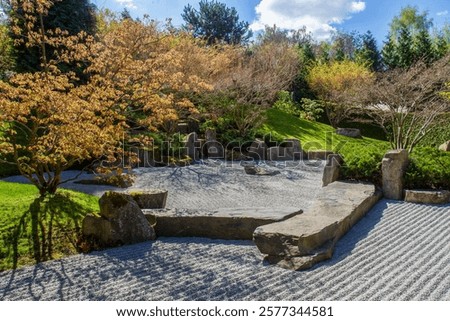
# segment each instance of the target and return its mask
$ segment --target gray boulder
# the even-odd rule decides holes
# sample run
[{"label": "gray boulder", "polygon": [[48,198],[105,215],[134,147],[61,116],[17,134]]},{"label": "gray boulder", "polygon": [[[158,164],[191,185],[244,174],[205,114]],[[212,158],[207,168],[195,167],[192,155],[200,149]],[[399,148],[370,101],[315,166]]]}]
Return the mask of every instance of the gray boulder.
[{"label": "gray boulder", "polygon": [[404,174],[409,162],[408,156],[408,152],[405,150],[394,150],[387,152],[382,161],[382,178],[383,190],[384,196],[388,199],[399,200],[403,200],[403,194]]},{"label": "gray boulder", "polygon": [[405,190],[405,201],[407,202],[425,204],[445,204],[450,203],[450,191],[442,190],[444,191],[428,190]]},{"label": "gray boulder", "polygon": [[274,176],[280,174],[281,172],[277,170],[274,171],[266,169],[262,167],[254,166],[244,166],[244,171],[245,169],[246,174],[250,175],[267,176]]},{"label": "gray boulder", "polygon": [[281,267],[296,270],[306,269],[321,261],[331,258],[335,245],[339,239],[371,209],[381,196],[377,191],[374,185],[369,184],[342,182],[335,182],[324,188],[316,197],[313,205],[302,214],[283,221],[258,227],[253,234],[254,241],[261,253],[266,255],[266,260],[272,264],[276,264]]},{"label": "gray boulder", "polygon": [[155,232],[148,222],[136,201],[130,195],[114,192],[107,192],[101,198],[99,202],[100,208],[100,217],[89,215],[83,220],[83,236],[96,239],[102,246],[115,246],[125,244],[133,244],[153,240],[155,239]]},{"label": "gray boulder", "polygon": [[440,144],[439,150],[445,151],[448,152],[450,151],[450,140],[445,143],[441,145]]},{"label": "gray boulder", "polygon": [[361,132],[359,129],[351,128],[339,128],[336,130],[336,134],[348,137],[355,138],[362,138]]},{"label": "gray boulder", "polygon": [[167,200],[168,192],[165,190],[147,190],[143,191],[128,191],[129,195],[133,198],[141,209],[158,209],[165,208]]}]

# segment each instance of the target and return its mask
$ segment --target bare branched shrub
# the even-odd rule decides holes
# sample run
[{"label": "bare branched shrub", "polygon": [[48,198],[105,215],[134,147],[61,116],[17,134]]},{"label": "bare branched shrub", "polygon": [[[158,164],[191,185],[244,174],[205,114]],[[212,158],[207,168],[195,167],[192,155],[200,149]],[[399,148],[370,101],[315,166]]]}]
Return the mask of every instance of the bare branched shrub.
[{"label": "bare branched shrub", "polygon": [[371,117],[386,133],[390,139],[393,148],[412,150],[430,131],[435,124],[440,121],[440,116],[450,108],[449,100],[443,96],[448,90],[447,84],[450,80],[450,56],[447,56],[429,66],[423,63],[418,63],[406,70],[398,69],[379,74],[377,80],[373,85],[363,88],[359,91],[359,96],[364,103],[360,110]]},{"label": "bare branched shrub", "polygon": [[223,69],[214,86],[214,95],[225,100],[227,104],[210,104],[207,108],[212,117],[219,117],[227,113],[232,120],[239,136],[245,137],[251,129],[257,127],[262,123],[265,112],[275,101],[279,91],[289,89],[298,73],[299,67],[299,60],[298,55],[293,46],[287,43],[266,43],[256,46],[251,50],[241,48],[227,49],[228,57],[232,57],[228,66]]}]

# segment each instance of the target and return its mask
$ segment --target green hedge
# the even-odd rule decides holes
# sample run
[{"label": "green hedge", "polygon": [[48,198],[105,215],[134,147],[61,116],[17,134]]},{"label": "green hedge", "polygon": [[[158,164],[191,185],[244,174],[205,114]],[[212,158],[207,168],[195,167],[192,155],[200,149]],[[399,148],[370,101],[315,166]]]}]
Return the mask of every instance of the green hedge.
[{"label": "green hedge", "polygon": [[[417,147],[410,156],[410,162],[405,177],[405,189],[443,189],[450,190],[450,153],[440,151],[435,148],[425,147]],[[340,152],[344,159],[345,163],[342,172],[342,179],[369,181],[381,187],[381,163],[385,151],[380,149],[375,146],[359,146],[350,144],[342,148]]]},{"label": "green hedge", "polygon": [[342,174],[344,179],[360,180],[373,182],[377,185],[381,185],[381,161],[388,148],[388,143],[384,147],[386,148],[380,148],[380,145],[369,144],[365,145],[353,143],[348,143],[339,150],[339,152],[343,157],[345,164],[343,167]]},{"label": "green hedge", "polygon": [[405,188],[412,189],[445,189],[450,190],[450,152],[443,152],[434,148],[426,147],[420,147],[415,149],[410,158],[410,163],[406,173],[405,184]]}]

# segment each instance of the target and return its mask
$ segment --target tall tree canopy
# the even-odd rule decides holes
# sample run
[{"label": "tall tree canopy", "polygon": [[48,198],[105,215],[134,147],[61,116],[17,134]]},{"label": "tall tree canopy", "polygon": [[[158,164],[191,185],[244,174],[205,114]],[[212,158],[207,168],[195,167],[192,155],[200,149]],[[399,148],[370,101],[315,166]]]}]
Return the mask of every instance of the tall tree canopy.
[{"label": "tall tree canopy", "polygon": [[252,35],[251,31],[249,29],[249,23],[244,21],[239,21],[239,16],[236,9],[234,7],[228,8],[226,4],[215,1],[201,0],[199,4],[199,11],[188,4],[183,10],[182,17],[186,23],[185,28],[193,32],[194,36],[202,38],[206,40],[208,44],[223,42],[229,44],[233,44],[246,43]]}]

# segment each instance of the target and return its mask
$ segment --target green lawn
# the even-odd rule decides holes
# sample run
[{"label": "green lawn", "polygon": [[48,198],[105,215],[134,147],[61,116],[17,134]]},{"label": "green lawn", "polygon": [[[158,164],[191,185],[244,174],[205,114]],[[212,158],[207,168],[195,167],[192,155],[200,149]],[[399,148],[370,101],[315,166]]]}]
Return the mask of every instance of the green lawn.
[{"label": "green lawn", "polygon": [[276,109],[270,109],[267,113],[267,120],[258,133],[270,134],[276,140],[282,140],[288,138],[296,138],[300,140],[304,150],[332,150],[336,152],[354,148],[360,146],[365,147],[370,146],[383,152],[389,149],[389,143],[385,141],[364,137],[360,139],[351,138],[335,134],[335,129],[328,125],[318,122],[312,122],[298,118]]},{"label": "green lawn", "polygon": [[[13,258],[15,243],[18,255],[18,266],[21,266],[34,263],[32,251],[32,243],[30,237],[30,206],[39,196],[37,189],[33,185],[0,182],[0,271],[13,268]],[[97,197],[81,193],[61,189],[55,196],[47,197],[40,204],[39,217],[42,222],[45,222],[44,226],[47,227],[51,216],[54,215],[53,224],[53,247],[54,251],[52,257],[57,258],[67,255],[73,254],[77,252],[75,247],[80,230],[82,220],[85,215],[89,213],[98,212],[99,210]],[[23,222],[24,227],[17,239],[15,235],[20,222]]]}]

